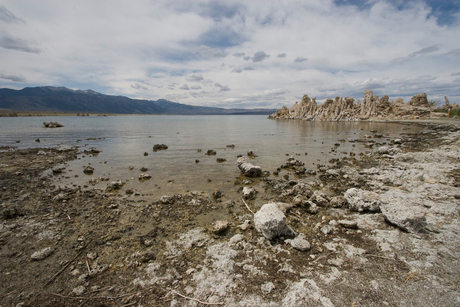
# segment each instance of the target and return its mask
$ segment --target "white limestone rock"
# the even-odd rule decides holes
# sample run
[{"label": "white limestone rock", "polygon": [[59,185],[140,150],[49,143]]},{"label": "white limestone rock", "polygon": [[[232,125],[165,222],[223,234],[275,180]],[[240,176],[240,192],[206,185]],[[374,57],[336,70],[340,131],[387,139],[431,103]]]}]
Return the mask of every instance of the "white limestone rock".
[{"label": "white limestone rock", "polygon": [[275,204],[270,203],[264,205],[254,216],[254,221],[256,230],[262,234],[266,238],[270,240],[277,237],[285,235],[295,235],[295,233],[286,223],[286,217],[284,212]]}]

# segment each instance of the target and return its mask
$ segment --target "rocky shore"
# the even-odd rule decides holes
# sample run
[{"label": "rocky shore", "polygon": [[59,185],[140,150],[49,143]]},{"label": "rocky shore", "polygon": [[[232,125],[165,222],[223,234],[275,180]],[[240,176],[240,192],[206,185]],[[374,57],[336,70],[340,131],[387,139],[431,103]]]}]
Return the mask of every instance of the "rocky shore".
[{"label": "rocky shore", "polygon": [[79,158],[79,149],[68,147],[18,150],[11,148],[1,148],[0,155],[1,218],[0,223],[0,301],[2,306],[200,306],[204,305],[243,306],[454,306],[460,305],[460,221],[460,127],[453,125],[426,123],[422,133],[404,135],[399,139],[385,140],[385,132],[368,132],[376,138],[340,140],[336,142],[365,142],[372,150],[357,157],[351,155],[308,170],[296,157],[288,157],[285,163],[268,170],[257,168],[257,160],[235,159],[242,174],[236,181],[234,189],[241,192],[241,199],[229,199],[218,191],[211,193],[193,191],[151,198],[140,198],[122,191],[124,181],[107,181],[107,190],[96,189],[90,184],[84,186],[60,187],[53,179],[68,161]]},{"label": "rocky shore", "polygon": [[[310,99],[308,95],[304,95],[300,103],[296,102],[291,108],[283,107],[268,117],[272,119],[295,119],[325,121],[348,121],[371,120],[401,120],[425,118],[435,118],[448,117],[448,111],[453,110],[458,110],[458,104],[451,104],[446,96],[445,99],[445,104],[438,110],[434,105],[429,103],[426,93],[414,95],[410,101],[405,103],[400,99],[390,101],[388,96],[384,95],[381,99],[370,90],[365,90],[364,94],[364,98],[362,102],[351,97],[328,99],[322,104],[318,105],[315,98]],[[446,112],[434,112],[436,111],[445,111]]]}]

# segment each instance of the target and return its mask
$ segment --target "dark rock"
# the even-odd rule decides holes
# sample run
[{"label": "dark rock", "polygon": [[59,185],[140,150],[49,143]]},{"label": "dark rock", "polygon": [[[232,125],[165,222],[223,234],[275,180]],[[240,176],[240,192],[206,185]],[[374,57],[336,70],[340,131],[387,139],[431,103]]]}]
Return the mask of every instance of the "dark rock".
[{"label": "dark rock", "polygon": [[153,151],[155,152],[157,151],[164,150],[168,149],[168,146],[164,144],[155,144],[153,147]]}]

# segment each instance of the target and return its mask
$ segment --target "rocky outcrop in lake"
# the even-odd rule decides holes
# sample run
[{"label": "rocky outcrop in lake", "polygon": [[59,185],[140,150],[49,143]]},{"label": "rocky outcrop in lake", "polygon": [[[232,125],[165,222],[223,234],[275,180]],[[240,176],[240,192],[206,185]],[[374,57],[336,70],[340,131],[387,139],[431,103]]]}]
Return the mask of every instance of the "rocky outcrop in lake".
[{"label": "rocky outcrop in lake", "polygon": [[299,119],[317,121],[347,121],[370,120],[403,119],[416,119],[422,117],[439,117],[443,113],[433,113],[434,107],[430,106],[426,93],[414,95],[408,103],[405,103],[400,99],[390,101],[388,96],[384,95],[381,99],[370,90],[365,90],[364,94],[364,98],[362,102],[358,99],[355,103],[355,99],[350,97],[337,97],[334,99],[328,99],[322,104],[318,105],[315,98],[311,98],[306,94],[300,103],[296,102],[291,108],[283,107],[268,117],[272,119]]}]

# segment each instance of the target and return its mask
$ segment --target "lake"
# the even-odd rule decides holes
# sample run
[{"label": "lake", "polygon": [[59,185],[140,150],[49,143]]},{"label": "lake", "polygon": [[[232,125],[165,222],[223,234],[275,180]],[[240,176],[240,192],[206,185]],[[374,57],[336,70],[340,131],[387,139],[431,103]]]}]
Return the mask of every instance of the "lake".
[{"label": "lake", "polygon": [[[273,172],[291,156],[304,162],[306,168],[316,170],[316,164],[327,164],[330,159],[350,156],[350,152],[355,153],[358,159],[358,154],[372,149],[364,147],[364,143],[354,143],[343,140],[364,138],[375,130],[385,136],[374,140],[381,143],[397,138],[402,133],[418,132],[421,128],[415,125],[405,125],[393,123],[367,122],[312,122],[296,120],[270,120],[263,116],[257,116],[101,116],[79,117],[74,116],[54,117],[34,117],[0,118],[0,146],[14,146],[20,148],[38,147],[77,146],[82,150],[94,147],[102,152],[94,156],[84,154],[68,164],[63,175],[56,177],[56,183],[62,186],[67,185],[86,186],[91,178],[106,176],[112,181],[120,179],[126,183],[122,191],[131,188],[140,193],[158,198],[162,195],[180,193],[187,191],[202,191],[209,192],[220,190],[230,196],[237,196],[234,182],[241,175],[234,163],[239,155],[245,155],[251,149],[258,157],[249,161],[271,172],[270,178],[275,178]],[[146,167],[152,178],[142,182],[138,180],[141,167]],[[57,121],[65,126],[62,128],[43,128],[43,121]],[[167,150],[153,152],[154,144],[164,144],[168,146]],[[83,168],[89,165],[95,168],[93,175],[84,175]],[[212,156],[204,155],[209,148],[215,150],[218,155]],[[100,182],[94,187],[104,189],[108,182]],[[216,158],[224,158],[227,162],[217,163]],[[233,144],[234,148],[226,147]]]}]

